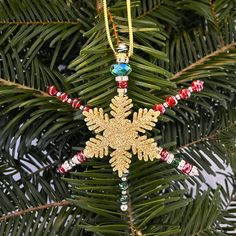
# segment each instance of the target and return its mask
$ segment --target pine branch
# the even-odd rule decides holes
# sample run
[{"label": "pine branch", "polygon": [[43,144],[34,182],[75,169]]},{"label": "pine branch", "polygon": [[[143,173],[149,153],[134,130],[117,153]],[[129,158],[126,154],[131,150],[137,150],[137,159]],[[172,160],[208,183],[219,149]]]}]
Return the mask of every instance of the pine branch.
[{"label": "pine branch", "polygon": [[[198,236],[202,234],[204,234],[204,232],[207,234],[207,232],[204,231],[211,230],[212,229],[208,228],[204,228],[200,230],[195,233],[194,233],[189,236]],[[212,232],[213,231],[211,231],[211,232]]]},{"label": "pine branch", "polygon": [[210,7],[214,21],[215,26],[220,38],[220,44],[222,48],[224,45],[224,41],[223,36],[220,29],[220,21],[217,14],[215,2],[214,4],[212,0],[207,1],[209,2]]},{"label": "pine branch", "polygon": [[41,172],[46,170],[47,169],[51,168],[57,163],[59,162],[57,161],[55,161],[51,163],[42,167],[43,168],[40,168],[36,171],[31,173],[26,177],[29,178],[40,173]]},{"label": "pine branch", "polygon": [[224,208],[225,211],[227,211],[227,210],[232,203],[236,201],[236,194],[233,193],[230,198],[227,204]]},{"label": "pine branch", "polygon": [[216,131],[216,132],[212,134],[212,132],[210,135],[206,136],[194,141],[187,144],[181,146],[176,149],[178,150],[183,149],[190,146],[203,142],[214,139],[219,135],[224,132],[234,127],[236,127],[236,124],[231,124],[231,125],[223,129],[217,130]]},{"label": "pine branch", "polygon": [[234,43],[231,43],[222,47],[215,51],[205,56],[193,63],[188,66],[175,74],[172,78],[168,79],[171,80],[169,81],[177,79],[183,75],[186,72],[192,69],[193,69],[198,66],[203,64],[212,58],[217,56],[221,53],[227,52],[228,50],[232,49],[236,46],[236,42],[232,42]]},{"label": "pine branch", "polygon": [[[131,235],[134,236],[136,236],[135,231],[134,222],[133,224],[134,220],[132,209],[131,201],[129,200],[128,205],[128,209],[127,213],[129,221],[127,222],[129,222],[129,226],[131,231]],[[129,198],[130,200],[131,197],[129,190],[130,189],[127,189],[127,193]]]},{"label": "pine branch", "polygon": [[50,203],[51,204],[40,205],[36,207],[33,207],[19,211],[14,211],[16,212],[9,213],[0,217],[0,222],[3,221],[5,221],[9,219],[10,218],[11,218],[23,215],[27,213],[41,210],[51,208],[63,206],[67,206],[71,204],[70,202],[65,200],[65,201]]},{"label": "pine branch", "polygon": [[108,16],[110,21],[112,25],[113,33],[115,40],[117,46],[119,46],[119,42],[120,42],[118,33],[117,26],[114,21],[114,18],[111,12],[108,10]]},{"label": "pine branch", "polygon": [[163,3],[164,2],[162,2],[158,4],[153,6],[154,7],[150,9],[146,12],[145,12],[142,14],[136,17],[136,19],[139,19],[148,15],[149,15],[160,7]]},{"label": "pine branch", "polygon": [[0,26],[1,24],[8,25],[62,25],[66,24],[71,25],[76,25],[80,24],[80,21],[29,21],[31,20],[27,21],[7,21],[3,20],[1,21],[0,22]]},{"label": "pine branch", "polygon": [[103,4],[102,0],[96,0],[96,7],[97,13],[99,13],[103,11]]},{"label": "pine branch", "polygon": [[[127,215],[129,220],[128,220],[130,231],[131,229],[131,236],[137,236],[142,235],[142,232],[140,230],[136,229],[134,225],[135,219],[132,208],[132,204],[131,201],[129,200],[128,205]],[[130,199],[131,199],[131,195],[129,191],[129,189],[127,189],[127,193],[129,197],[129,199]]]},{"label": "pine branch", "polygon": [[2,79],[1,77],[0,79],[0,84],[2,84],[8,86],[12,86],[16,87],[20,89],[29,90],[36,91],[41,95],[45,97],[49,97],[49,95],[45,92],[41,91],[37,89],[37,90],[25,85],[24,85],[14,82]]}]

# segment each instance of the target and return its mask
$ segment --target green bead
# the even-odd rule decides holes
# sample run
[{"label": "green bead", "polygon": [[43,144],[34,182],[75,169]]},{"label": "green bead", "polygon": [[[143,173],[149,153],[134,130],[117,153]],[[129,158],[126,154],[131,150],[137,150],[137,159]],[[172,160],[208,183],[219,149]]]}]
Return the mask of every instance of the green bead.
[{"label": "green bead", "polygon": [[131,73],[132,69],[130,65],[125,63],[120,63],[122,64],[114,64],[112,65],[110,70],[113,75],[116,76],[125,76]]},{"label": "green bead", "polygon": [[123,195],[122,197],[121,195],[120,202],[123,204],[127,204],[128,202],[128,196],[127,195]]},{"label": "green bead", "polygon": [[178,160],[174,159],[171,164],[172,165],[176,167],[178,167],[178,166],[180,162],[180,160]]},{"label": "green bead", "polygon": [[120,189],[123,190],[127,190],[128,188],[128,183],[127,182],[123,182],[119,184]]}]

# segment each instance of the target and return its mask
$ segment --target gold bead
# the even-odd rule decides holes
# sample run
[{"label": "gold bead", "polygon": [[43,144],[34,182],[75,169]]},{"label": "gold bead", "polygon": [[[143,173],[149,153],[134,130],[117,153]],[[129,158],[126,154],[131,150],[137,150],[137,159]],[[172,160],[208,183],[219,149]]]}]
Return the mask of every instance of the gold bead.
[{"label": "gold bead", "polygon": [[117,53],[116,55],[116,59],[118,63],[128,63],[129,61],[129,59],[126,53]]},{"label": "gold bead", "polygon": [[142,236],[143,235],[141,231],[140,230],[136,230],[136,236]]}]

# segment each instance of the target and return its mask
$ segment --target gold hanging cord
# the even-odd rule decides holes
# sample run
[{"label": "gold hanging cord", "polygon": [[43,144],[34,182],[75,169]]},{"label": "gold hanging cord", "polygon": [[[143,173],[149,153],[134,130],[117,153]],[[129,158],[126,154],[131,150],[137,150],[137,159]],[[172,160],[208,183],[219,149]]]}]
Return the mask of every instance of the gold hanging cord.
[{"label": "gold hanging cord", "polygon": [[[129,48],[127,56],[130,57],[133,55],[133,32],[132,25],[131,8],[131,2],[130,0],[126,0],[127,10],[128,25],[129,37]],[[107,4],[107,0],[103,0],[103,1],[104,19],[105,23],[107,39],[108,39],[109,44],[115,55],[117,54],[117,52],[114,46],[111,38],[109,26],[108,11]]]}]

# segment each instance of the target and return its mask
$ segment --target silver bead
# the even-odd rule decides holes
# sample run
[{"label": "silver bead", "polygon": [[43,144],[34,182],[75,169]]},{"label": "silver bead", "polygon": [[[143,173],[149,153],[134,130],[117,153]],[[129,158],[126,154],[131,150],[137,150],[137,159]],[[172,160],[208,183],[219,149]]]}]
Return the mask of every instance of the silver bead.
[{"label": "silver bead", "polygon": [[127,52],[128,50],[127,45],[124,43],[119,43],[117,50],[117,52],[121,53],[122,52]]},{"label": "silver bead", "polygon": [[122,177],[121,180],[123,181],[127,181],[127,177]]},{"label": "silver bead", "polygon": [[128,205],[126,204],[122,204],[120,208],[122,212],[123,211],[127,211],[128,209]]}]

